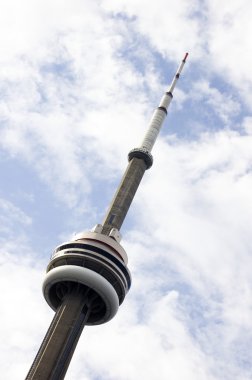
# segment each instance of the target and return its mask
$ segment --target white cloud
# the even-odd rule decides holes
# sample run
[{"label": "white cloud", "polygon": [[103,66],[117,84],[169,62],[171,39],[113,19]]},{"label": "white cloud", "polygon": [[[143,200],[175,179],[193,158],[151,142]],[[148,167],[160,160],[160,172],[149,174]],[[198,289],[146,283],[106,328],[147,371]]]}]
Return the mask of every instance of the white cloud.
[{"label": "white cloud", "polygon": [[[242,364],[237,362],[243,357],[249,359],[246,351],[235,350],[235,343],[241,345],[248,344],[244,331],[250,332],[251,326],[251,301],[252,297],[250,272],[251,260],[250,221],[252,217],[251,208],[247,206],[252,203],[250,188],[252,184],[251,168],[251,136],[246,135],[242,136],[234,132],[220,132],[213,135],[206,135],[201,141],[189,143],[178,141],[172,145],[162,146],[157,155],[155,168],[142,187],[137,203],[138,209],[138,225],[152,236],[153,241],[148,240],[147,249],[140,251],[135,265],[145,273],[139,278],[144,281],[145,276],[153,268],[158,271],[155,278],[151,277],[151,289],[174,286],[182,289],[181,306],[185,301],[188,288],[190,303],[184,307],[189,318],[187,322],[190,328],[196,328],[198,344],[202,344],[202,350],[214,358],[218,356],[218,368],[215,373],[220,377],[220,370],[228,357],[232,357],[232,369],[228,378],[234,378],[238,367],[242,372]],[[206,310],[199,310],[194,318],[190,317],[198,308],[201,303]],[[199,328],[202,322],[205,328]],[[221,353],[215,347],[220,346]],[[158,261],[163,269],[158,268]],[[146,219],[146,215],[152,216]],[[134,235],[133,240],[138,238]]]},{"label": "white cloud", "polygon": [[[20,376],[24,378],[39,346],[38,342],[41,341],[52,317],[52,313],[42,300],[41,289],[41,284],[45,262],[41,263],[32,259],[31,252],[27,253],[28,247],[20,243],[16,237],[14,254],[7,254],[5,245],[1,250],[0,280],[2,292],[1,299],[1,363],[2,371],[6,380],[11,380]],[[13,365],[13,357],[15,357],[15,365]],[[22,249],[22,256],[18,253]]]},{"label": "white cloud", "polygon": [[[30,247],[27,231],[27,227],[31,224],[32,220],[23,211],[7,200],[1,198],[0,202],[1,214],[1,233],[0,240],[1,244],[0,265],[0,274],[1,300],[0,310],[1,318],[0,335],[1,333],[1,363],[2,371],[6,380],[11,380],[20,375],[24,377],[28,369],[27,361],[31,362],[38,347],[38,343],[42,338],[45,331],[49,323],[52,313],[41,301],[41,282],[43,275],[45,264],[45,260],[38,259],[35,250]],[[13,365],[13,357],[15,357],[15,365]]]},{"label": "white cloud", "polygon": [[[96,332],[91,328],[87,329],[79,344],[83,346],[82,350],[78,349],[79,363],[84,361],[84,367],[97,369],[98,376],[107,379],[134,379],[139,376],[148,379],[153,379],[157,373],[157,367],[160,379],[165,379],[171,375],[176,379],[183,377],[201,379],[214,379],[208,371],[205,357],[195,345],[180,319],[181,315],[177,307],[177,293],[173,291],[166,296],[150,305],[145,304],[141,305],[141,310],[139,303],[135,303],[128,302],[127,309],[121,311],[117,319],[113,321],[113,328],[107,327],[101,328]],[[136,315],[136,312],[141,312],[146,322],[137,322],[131,317]],[[71,369],[66,378],[71,378],[72,374]],[[113,344],[107,345],[112,340]]]},{"label": "white cloud", "polygon": [[251,104],[251,89],[252,85],[250,73],[251,62],[250,45],[251,26],[250,17],[251,6],[249,0],[235,1],[230,4],[228,0],[220,2],[216,1],[194,1],[189,3],[183,0],[175,2],[160,0],[154,3],[146,4],[144,0],[132,1],[123,1],[119,3],[113,0],[106,0],[105,8],[116,14],[121,12],[127,16],[135,20],[135,29],[151,42],[152,47],[169,59],[179,60],[185,51],[190,51],[189,64],[198,74],[208,77],[216,74],[234,88],[239,95],[244,99],[249,108]]},{"label": "white cloud", "polygon": [[[18,157],[32,165],[42,179],[49,184],[52,191],[60,198],[72,206],[77,206],[81,193],[91,193],[91,177],[104,174],[104,166],[115,160],[123,165],[122,159],[132,144],[132,134],[128,133],[130,124],[136,126],[135,135],[140,136],[144,123],[143,114],[146,110],[146,99],[142,90],[148,81],[148,75],[153,86],[155,74],[147,72],[147,79],[138,73],[132,64],[123,58],[119,53],[123,38],[132,33],[112,19],[107,18],[96,5],[85,8],[78,1],[73,12],[68,13],[68,7],[56,15],[48,17],[44,26],[39,15],[57,11],[52,5],[39,3],[38,9],[28,3],[29,12],[17,16],[21,23],[26,19],[26,28],[22,28],[20,38],[25,38],[26,34],[32,34],[31,39],[27,41],[27,46],[22,46],[22,54],[19,46],[12,46],[14,53],[2,63],[3,69],[1,78],[2,84],[2,104],[0,110],[0,116],[3,121],[1,134],[1,146],[13,157]],[[33,38],[43,51],[33,49]],[[117,170],[117,165],[109,164],[112,172]],[[85,23],[82,23],[82,13],[85,12]],[[33,30],[34,17],[37,27]],[[118,135],[121,139],[121,145],[118,144]],[[41,33],[36,30],[42,28]]]},{"label": "white cloud", "polygon": [[199,1],[192,1],[189,3],[183,0],[178,1],[175,3],[171,1],[165,1],[161,0],[156,3],[147,3],[143,1],[123,1],[119,3],[113,0],[106,0],[104,7],[112,12],[121,12],[132,18],[136,17],[136,26],[137,30],[149,39],[153,47],[166,57],[172,56],[178,59],[182,58],[182,54],[188,50],[194,53],[193,56],[198,58],[202,53],[202,48],[199,36],[202,31],[201,26],[194,12],[198,12],[202,5]]},{"label": "white cloud", "polygon": [[211,59],[211,65],[224,77],[228,78],[233,85],[239,88],[242,93],[244,91],[243,87],[251,86],[251,78],[249,74],[249,68],[251,65],[251,55],[246,53],[249,51],[250,41],[249,35],[251,30],[250,13],[250,2],[246,0],[241,1],[235,1],[231,4],[227,1],[222,2],[220,7],[215,0],[207,3],[208,13],[208,25],[209,51]]},{"label": "white cloud", "polygon": [[[8,229],[13,228],[13,225],[17,223],[28,225],[32,222],[31,218],[24,213],[24,212],[14,205],[8,201],[4,199],[0,199],[1,219],[1,226]],[[9,223],[13,224],[9,227],[8,225]]]},{"label": "white cloud", "polygon": [[207,108],[212,108],[212,112],[218,116],[226,125],[230,125],[230,121],[236,116],[238,115],[241,107],[239,102],[233,99],[231,95],[227,93],[222,93],[216,88],[211,86],[206,80],[202,80],[195,83],[192,90],[192,99],[196,99],[199,101],[203,102],[205,101],[209,107]]}]

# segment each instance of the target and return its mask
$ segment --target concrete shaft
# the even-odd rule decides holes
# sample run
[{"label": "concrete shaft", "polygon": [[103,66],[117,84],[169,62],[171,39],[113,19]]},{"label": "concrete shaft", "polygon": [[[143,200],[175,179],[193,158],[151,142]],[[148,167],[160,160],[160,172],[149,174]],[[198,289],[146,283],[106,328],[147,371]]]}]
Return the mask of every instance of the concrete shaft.
[{"label": "concrete shaft", "polygon": [[145,162],[143,159],[133,158],[129,163],[125,173],[120,184],[110,205],[106,215],[102,224],[103,228],[102,233],[108,235],[112,228],[115,228],[119,230],[127,214],[129,208],[143,176],[145,171],[147,167]]},{"label": "concrete shaft", "polygon": [[89,305],[88,307],[86,292],[81,289],[77,285],[72,289],[70,293],[65,296],[63,301],[57,310],[45,337],[41,345],[36,357],[26,378],[26,380],[60,380],[64,379],[66,372],[82,331],[89,316]]}]

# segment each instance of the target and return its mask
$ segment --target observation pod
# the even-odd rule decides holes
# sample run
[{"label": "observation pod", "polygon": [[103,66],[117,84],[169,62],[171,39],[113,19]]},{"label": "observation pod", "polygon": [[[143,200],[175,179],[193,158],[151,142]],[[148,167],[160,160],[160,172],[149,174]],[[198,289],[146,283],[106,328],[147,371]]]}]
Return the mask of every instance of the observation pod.
[{"label": "observation pod", "polygon": [[97,224],[93,231],[77,234],[74,240],[64,243],[56,248],[52,255],[51,259],[47,268],[47,273],[43,283],[43,293],[46,300],[52,309],[56,311],[61,304],[65,296],[71,291],[73,287],[79,287],[81,292],[85,292],[90,311],[86,324],[89,325],[97,325],[105,323],[114,317],[125,297],[131,285],[131,276],[127,266],[128,260],[127,255],[123,247],[119,244],[120,238],[119,232],[114,228],[109,237],[100,233],[102,226]]}]

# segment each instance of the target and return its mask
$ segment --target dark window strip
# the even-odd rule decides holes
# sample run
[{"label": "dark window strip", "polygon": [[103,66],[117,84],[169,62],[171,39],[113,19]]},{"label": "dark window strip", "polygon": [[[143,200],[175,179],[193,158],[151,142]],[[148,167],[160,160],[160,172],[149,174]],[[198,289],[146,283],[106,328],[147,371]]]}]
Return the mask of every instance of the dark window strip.
[{"label": "dark window strip", "polygon": [[127,270],[125,266],[115,257],[104,250],[100,248],[96,247],[92,245],[77,243],[70,243],[61,246],[56,249],[55,252],[56,253],[65,249],[76,248],[83,249],[87,249],[89,250],[100,254],[107,258],[116,264],[121,270],[126,278],[128,284],[128,288],[130,288],[131,284],[131,280]]},{"label": "dark window strip", "polygon": [[[126,286],[128,285],[120,272],[110,263],[104,259],[100,257],[94,256],[93,254],[86,252],[88,251],[82,252],[76,250],[72,250],[70,251],[65,252],[65,254],[80,254],[84,256],[89,257],[96,263],[100,261],[103,263],[104,263],[110,268],[119,276],[122,281],[125,287]],[[95,269],[94,271],[96,272]],[[98,271],[97,273],[99,273]],[[95,259],[97,260],[94,260]]]}]

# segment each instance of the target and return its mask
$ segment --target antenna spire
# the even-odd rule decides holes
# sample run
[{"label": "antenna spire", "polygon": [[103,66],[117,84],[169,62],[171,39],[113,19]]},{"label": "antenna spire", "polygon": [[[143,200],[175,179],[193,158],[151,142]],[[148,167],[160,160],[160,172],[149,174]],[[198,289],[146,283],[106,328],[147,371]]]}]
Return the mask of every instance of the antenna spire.
[{"label": "antenna spire", "polygon": [[170,103],[173,97],[173,92],[181,73],[187,58],[188,53],[186,53],[177,70],[174,76],[170,86],[167,91],[162,98],[158,107],[155,111],[150,122],[149,127],[147,131],[141,146],[142,149],[146,149],[150,153],[156,140],[165,118],[167,114]]},{"label": "antenna spire", "polygon": [[168,111],[167,111],[173,96],[173,91],[179,78],[189,53],[186,53],[177,70],[170,86],[163,96],[150,121],[148,129],[140,147],[139,148],[135,148],[129,152],[128,157],[129,163],[123,178],[117,190],[109,208],[102,224],[102,233],[106,235],[110,235],[114,236],[118,233],[125,218],[132,201],[143,176],[146,169],[148,169],[152,166],[153,160],[151,153],[153,147]]}]

